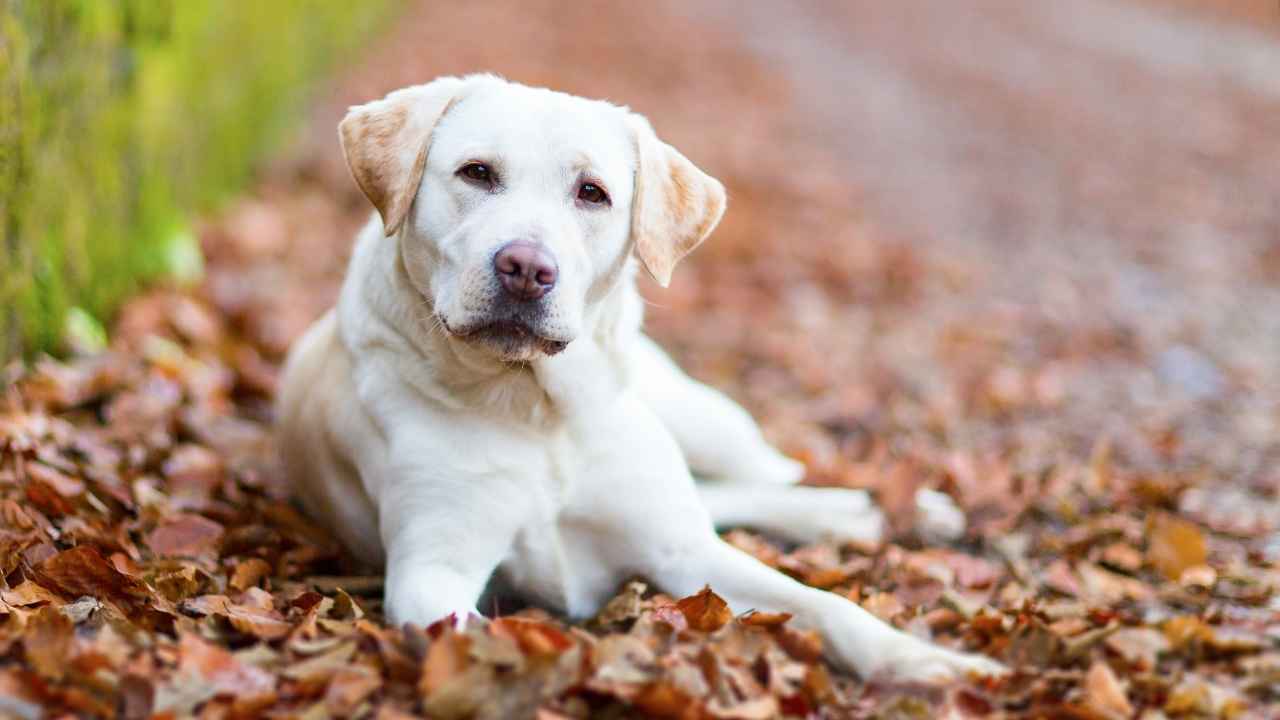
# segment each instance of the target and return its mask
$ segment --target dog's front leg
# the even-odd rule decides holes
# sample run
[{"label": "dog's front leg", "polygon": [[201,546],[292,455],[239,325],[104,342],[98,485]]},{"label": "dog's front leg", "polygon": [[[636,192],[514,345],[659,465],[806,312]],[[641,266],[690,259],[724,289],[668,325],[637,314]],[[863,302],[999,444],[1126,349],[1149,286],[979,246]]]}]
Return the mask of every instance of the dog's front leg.
[{"label": "dog's front leg", "polygon": [[692,548],[679,555],[681,561],[657,570],[655,579],[661,587],[675,594],[691,594],[708,584],[727,601],[735,614],[754,609],[792,613],[795,626],[817,630],[823,638],[826,655],[836,664],[864,678],[896,682],[943,682],[968,675],[996,675],[1005,672],[1002,665],[985,657],[956,652],[896,630],[855,604],[834,594],[806,586],[766,566],[708,533]]},{"label": "dog's front leg", "polygon": [[400,466],[380,496],[379,516],[386,557],[385,613],[391,623],[412,622],[425,625],[454,613],[460,622],[477,613],[476,604],[493,571],[509,550],[514,532],[514,523],[503,515],[502,503],[484,497],[487,493],[465,483],[425,477],[424,467]]}]

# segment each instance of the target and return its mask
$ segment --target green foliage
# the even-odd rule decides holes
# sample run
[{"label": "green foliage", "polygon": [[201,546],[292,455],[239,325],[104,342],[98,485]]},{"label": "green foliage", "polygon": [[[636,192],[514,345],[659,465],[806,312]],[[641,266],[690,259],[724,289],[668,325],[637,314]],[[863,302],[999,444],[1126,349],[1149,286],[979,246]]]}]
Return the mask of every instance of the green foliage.
[{"label": "green foliage", "polygon": [[200,267],[186,219],[243,185],[257,160],[280,139],[301,106],[309,81],[371,31],[391,0],[352,2],[341,0],[0,0],[0,277],[0,358],[56,347],[70,307],[78,307],[100,319],[145,279]]}]

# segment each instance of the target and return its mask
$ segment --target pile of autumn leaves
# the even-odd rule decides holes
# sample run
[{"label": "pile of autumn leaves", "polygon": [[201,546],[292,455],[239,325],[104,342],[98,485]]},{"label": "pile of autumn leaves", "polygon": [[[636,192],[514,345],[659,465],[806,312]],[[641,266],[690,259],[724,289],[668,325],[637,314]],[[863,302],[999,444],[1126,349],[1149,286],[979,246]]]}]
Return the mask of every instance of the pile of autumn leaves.
[{"label": "pile of autumn leaves", "polygon": [[[427,628],[389,628],[380,622],[380,578],[350,565],[330,538],[296,511],[280,481],[268,428],[276,364],[227,322],[216,300],[162,291],[138,299],[123,312],[111,352],[7,373],[0,414],[0,716],[31,717],[67,712],[88,716],[323,717],[600,717],[636,715],[683,718],[1040,716],[1108,719],[1132,717],[1267,717],[1280,689],[1276,592],[1280,581],[1256,543],[1197,488],[1126,477],[1101,454],[1066,481],[1021,493],[1017,511],[995,516],[961,497],[973,523],[963,549],[921,545],[900,528],[896,543],[870,549],[820,544],[788,550],[741,529],[726,535],[740,549],[808,584],[838,593],[908,631],[999,658],[1017,671],[1006,680],[936,690],[865,684],[835,674],[821,662],[821,641],[763,608],[736,618],[711,590],[677,600],[630,583],[596,619],[574,626],[531,609],[457,630],[443,623]],[[936,470],[884,457],[845,469],[864,486]],[[1002,475],[986,467],[984,482]]]}]

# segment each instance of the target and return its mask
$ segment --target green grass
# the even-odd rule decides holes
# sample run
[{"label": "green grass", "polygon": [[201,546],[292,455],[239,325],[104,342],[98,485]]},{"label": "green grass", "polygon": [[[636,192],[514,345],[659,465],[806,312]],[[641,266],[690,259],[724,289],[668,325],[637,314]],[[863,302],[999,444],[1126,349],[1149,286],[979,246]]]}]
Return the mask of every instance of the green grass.
[{"label": "green grass", "polygon": [[0,291],[0,357],[9,358],[57,348],[71,307],[102,319],[143,283],[192,264],[188,219],[243,186],[258,161],[278,142],[297,116],[313,80],[370,34],[394,0],[0,0]]}]

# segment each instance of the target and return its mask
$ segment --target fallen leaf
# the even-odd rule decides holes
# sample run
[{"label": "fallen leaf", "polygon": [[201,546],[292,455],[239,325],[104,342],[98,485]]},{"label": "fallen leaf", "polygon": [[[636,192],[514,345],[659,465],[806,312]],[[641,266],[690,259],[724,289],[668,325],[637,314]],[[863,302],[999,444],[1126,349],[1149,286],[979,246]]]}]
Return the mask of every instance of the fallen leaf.
[{"label": "fallen leaf", "polygon": [[489,625],[489,630],[492,634],[506,636],[515,641],[524,654],[534,656],[543,656],[560,654],[574,644],[567,635],[552,624],[512,617],[504,617],[493,620]]},{"label": "fallen leaf", "polygon": [[1203,531],[1195,524],[1170,514],[1160,513],[1153,516],[1149,521],[1147,559],[1150,564],[1168,580],[1178,581],[1187,569],[1204,564],[1208,557],[1207,545]]},{"label": "fallen leaf", "polygon": [[12,606],[28,606],[43,603],[56,602],[60,601],[59,596],[31,580],[25,580],[12,589],[0,591],[0,600]]},{"label": "fallen leaf", "polygon": [[334,675],[325,692],[324,701],[329,712],[338,717],[351,716],[359,705],[382,687],[383,679],[377,672],[363,666],[350,666],[341,669]]},{"label": "fallen leaf", "polygon": [[229,582],[230,587],[239,591],[243,591],[258,584],[261,580],[269,575],[272,570],[270,563],[260,558],[249,558],[237,564]]},{"label": "fallen leaf", "polygon": [[205,615],[216,615],[224,618],[237,630],[248,635],[268,640],[280,639],[291,631],[292,627],[276,610],[234,603],[226,596],[216,595],[205,595],[184,601],[181,606],[184,611]]},{"label": "fallen leaf", "polygon": [[470,642],[468,638],[447,628],[440,636],[430,642],[422,668],[418,686],[419,691],[428,697],[440,690],[450,681],[461,674],[469,665],[469,652]]},{"label": "fallen leaf", "polygon": [[227,650],[204,641],[191,633],[181,635],[178,650],[178,667],[172,678],[158,689],[155,704],[155,713],[170,711],[179,714],[188,714],[201,702],[218,695],[240,698],[249,698],[269,694],[274,691],[274,679],[270,674],[256,667],[241,662]]},{"label": "fallen leaf", "polygon": [[774,627],[779,626],[789,621],[793,616],[789,613],[772,613],[756,611],[752,610],[738,619],[743,625],[762,627]]},{"label": "fallen leaf", "polygon": [[356,650],[356,643],[348,641],[327,652],[290,665],[281,671],[281,676],[313,685],[321,685],[326,683],[341,670],[348,667],[350,661]]},{"label": "fallen leaf", "polygon": [[1104,662],[1099,661],[1092,664],[1085,677],[1086,706],[1105,720],[1126,720],[1133,716],[1133,708],[1127,697],[1123,687],[1109,666]]},{"label": "fallen leaf", "polygon": [[1168,651],[1172,646],[1165,634],[1155,629],[1144,627],[1128,627],[1116,631],[1105,640],[1106,646],[1115,652],[1136,669],[1142,671],[1155,670],[1160,654]]},{"label": "fallen leaf", "polygon": [[676,606],[684,616],[690,629],[705,632],[712,632],[721,628],[732,620],[733,616],[726,602],[712,591],[709,587],[704,587],[700,592],[677,601]]},{"label": "fallen leaf", "polygon": [[139,580],[120,572],[91,545],[79,545],[48,558],[34,569],[38,580],[65,595],[72,597],[90,596],[115,602],[130,610],[136,611],[148,605],[150,594],[149,588]]},{"label": "fallen leaf", "polygon": [[23,635],[23,645],[26,661],[36,673],[48,680],[56,680],[62,678],[68,667],[67,663],[73,637],[74,627],[72,621],[57,609],[51,606],[46,606],[41,608],[29,619]]},{"label": "fallen leaf", "polygon": [[648,587],[643,582],[631,581],[626,586],[623,591],[610,600],[596,617],[597,622],[603,625],[620,624],[632,621],[640,616],[643,604],[643,596]]},{"label": "fallen leaf", "polygon": [[887,622],[904,612],[906,608],[893,593],[878,593],[869,597],[861,603],[864,609],[883,620]]},{"label": "fallen leaf", "polygon": [[1228,689],[1199,678],[1191,677],[1178,684],[1169,694],[1163,708],[1165,712],[1178,717],[1189,717],[1232,718],[1239,717],[1248,707],[1247,702],[1237,694]]},{"label": "fallen leaf", "polygon": [[146,542],[153,552],[162,557],[195,557],[215,553],[224,532],[223,526],[203,516],[190,514],[180,514],[165,521],[148,535]]}]

